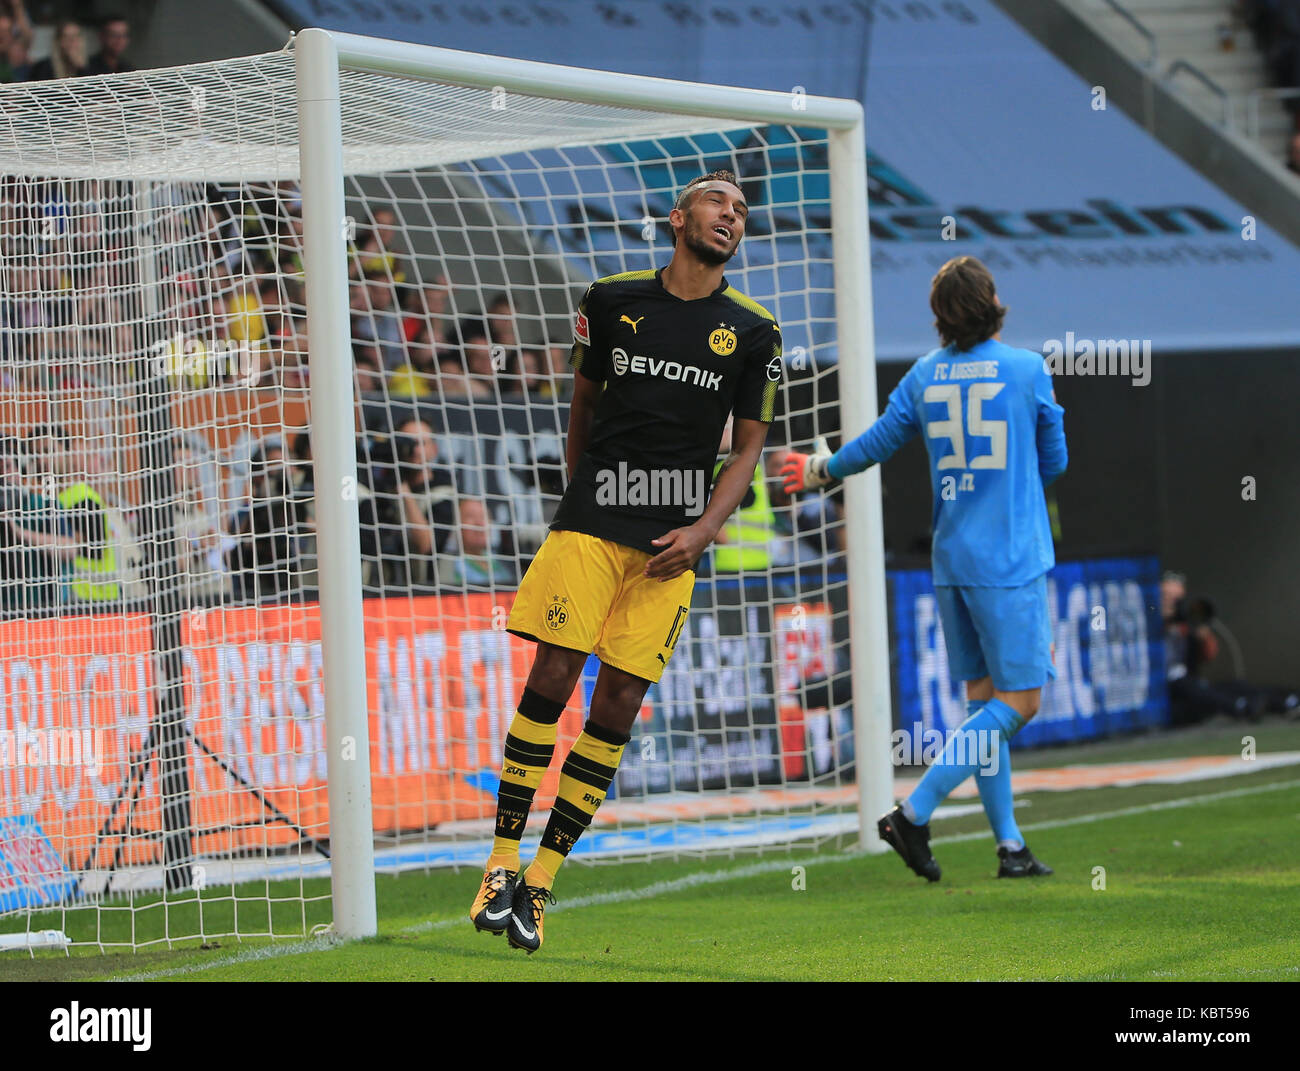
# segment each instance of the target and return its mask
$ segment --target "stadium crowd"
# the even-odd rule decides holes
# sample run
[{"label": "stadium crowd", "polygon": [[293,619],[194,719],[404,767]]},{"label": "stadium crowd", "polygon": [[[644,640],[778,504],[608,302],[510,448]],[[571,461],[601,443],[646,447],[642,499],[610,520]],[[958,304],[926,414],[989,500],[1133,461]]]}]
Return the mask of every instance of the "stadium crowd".
[{"label": "stadium crowd", "polygon": [[34,31],[23,0],[0,0],[0,83],[39,81],[61,78],[128,72],[135,69],[124,57],[130,42],[130,28],[127,18],[113,12],[99,19],[97,32],[100,49],[88,57],[86,51],[85,29],[75,20],[65,19],[55,24],[51,54],[35,61],[31,59]]}]

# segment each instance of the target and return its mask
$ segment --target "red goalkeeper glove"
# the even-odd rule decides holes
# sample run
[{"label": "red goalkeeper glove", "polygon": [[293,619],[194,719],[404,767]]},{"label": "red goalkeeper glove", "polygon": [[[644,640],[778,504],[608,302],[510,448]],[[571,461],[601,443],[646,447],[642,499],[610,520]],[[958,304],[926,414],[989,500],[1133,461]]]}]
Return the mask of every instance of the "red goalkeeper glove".
[{"label": "red goalkeeper glove", "polygon": [[833,482],[835,478],[828,473],[827,466],[832,454],[824,437],[819,437],[814,444],[814,451],[811,455],[791,451],[786,455],[780,472],[783,478],[783,487],[787,495],[821,488]]}]

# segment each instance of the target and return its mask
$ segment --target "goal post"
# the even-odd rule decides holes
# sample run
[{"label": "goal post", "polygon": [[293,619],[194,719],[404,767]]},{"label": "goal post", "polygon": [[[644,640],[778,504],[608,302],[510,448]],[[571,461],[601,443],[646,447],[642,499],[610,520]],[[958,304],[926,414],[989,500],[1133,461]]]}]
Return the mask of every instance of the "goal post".
[{"label": "goal post", "polygon": [[[856,101],[672,81],[529,62],[309,29],[278,53],[154,71],[0,88],[0,176],[0,491],[23,533],[0,548],[0,948],[61,944],[135,948],[228,936],[266,939],[330,929],[348,939],[377,933],[375,873],[482,864],[489,841],[502,744],[533,650],[503,630],[506,611],[562,494],[568,351],[577,301],[592,278],[665,264],[667,216],[679,188],[702,171],[729,166],[752,196],[747,235],[726,277],[781,322],[789,381],[764,463],[823,434],[854,436],[877,417],[863,111]],[[675,656],[643,709],[617,780],[574,861],[730,855],[852,840],[881,852],[873,821],[892,804],[890,663],[879,471],[846,482],[840,499],[776,502],[772,472],[759,465],[752,514],[707,553]],[[591,688],[591,664],[560,722],[560,749],[577,735]],[[555,768],[540,787],[530,835],[555,796]],[[765,545],[751,542],[758,514],[772,526]]]},{"label": "goal post", "polygon": [[319,476],[316,489],[322,644],[328,746],[331,870],[335,929],[342,937],[368,937],[377,933],[366,673],[359,520],[356,495],[343,492],[357,483],[356,454],[346,430],[354,425],[354,409],[347,284],[348,274],[343,179],[343,153],[338,58],[331,36],[320,30],[307,30],[296,43],[305,272],[312,412],[313,457]]}]

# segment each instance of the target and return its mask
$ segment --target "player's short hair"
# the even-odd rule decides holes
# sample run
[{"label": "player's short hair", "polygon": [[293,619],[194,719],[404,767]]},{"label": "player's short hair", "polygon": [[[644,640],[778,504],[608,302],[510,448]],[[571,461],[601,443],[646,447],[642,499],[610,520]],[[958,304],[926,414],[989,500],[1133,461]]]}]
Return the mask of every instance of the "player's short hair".
[{"label": "player's short hair", "polygon": [[935,325],[942,343],[959,351],[968,350],[999,332],[1008,309],[997,302],[994,279],[988,268],[975,257],[961,256],[948,261],[933,278],[930,299],[931,308],[936,317]]},{"label": "player's short hair", "polygon": [[[719,169],[691,180],[680,192],[674,204],[674,209],[685,210],[689,203],[689,196],[702,186],[710,182],[717,181],[727,182],[740,189],[740,182],[735,173],[726,169]],[[671,231],[671,242],[675,246],[677,237],[676,230]]]}]

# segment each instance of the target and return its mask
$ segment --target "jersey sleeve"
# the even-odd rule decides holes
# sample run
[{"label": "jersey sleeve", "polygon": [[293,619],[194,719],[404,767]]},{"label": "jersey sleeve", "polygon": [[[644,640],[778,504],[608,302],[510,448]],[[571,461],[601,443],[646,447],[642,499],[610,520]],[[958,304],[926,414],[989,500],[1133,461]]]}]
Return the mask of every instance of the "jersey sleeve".
[{"label": "jersey sleeve", "polygon": [[607,377],[609,356],[603,320],[603,295],[597,284],[592,283],[579,304],[575,320],[573,344],[569,363],[576,373],[596,382],[604,382]]},{"label": "jersey sleeve", "polygon": [[1037,421],[1036,439],[1039,472],[1045,487],[1065,472],[1068,462],[1068,455],[1063,425],[1063,409],[1056,400],[1051,378],[1043,364],[1036,371],[1034,380]]},{"label": "jersey sleeve", "polygon": [[769,423],[773,422],[777,394],[782,378],[783,368],[781,331],[775,321],[763,320],[752,332],[750,344],[746,348],[745,360],[733,409],[735,417]]},{"label": "jersey sleeve", "polygon": [[886,410],[867,430],[832,456],[827,466],[827,472],[838,480],[886,460],[920,431],[920,420],[916,410],[914,385],[917,377],[915,364],[891,394]]}]

